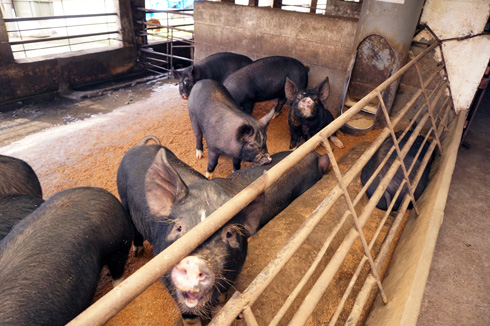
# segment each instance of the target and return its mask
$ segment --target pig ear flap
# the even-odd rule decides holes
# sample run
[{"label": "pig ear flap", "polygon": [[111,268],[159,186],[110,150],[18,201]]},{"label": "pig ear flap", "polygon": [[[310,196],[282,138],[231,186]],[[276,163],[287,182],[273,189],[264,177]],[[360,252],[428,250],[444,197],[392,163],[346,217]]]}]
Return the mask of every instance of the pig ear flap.
[{"label": "pig ear flap", "polygon": [[148,170],[145,180],[145,190],[147,202],[152,215],[159,217],[169,217],[173,204],[185,197],[188,193],[188,188],[182,180],[177,172],[168,162],[165,149],[161,148],[158,152],[153,163]]},{"label": "pig ear flap", "polygon": [[319,170],[324,174],[327,172],[330,164],[330,160],[328,156],[328,154],[325,154],[320,156],[318,162]]},{"label": "pig ear flap", "polygon": [[200,74],[200,72],[198,68],[197,69],[194,65],[190,67],[190,72],[193,76],[195,80],[199,80]]},{"label": "pig ear flap", "polygon": [[259,119],[259,123],[264,126],[267,127],[272,118],[274,117],[275,113],[275,108],[273,107],[266,115]]},{"label": "pig ear flap", "polygon": [[327,76],[326,79],[321,82],[315,89],[315,90],[319,96],[319,97],[323,104],[324,103],[326,102],[329,96],[330,92],[330,86],[329,79]]},{"label": "pig ear flap", "polygon": [[254,130],[252,126],[248,124],[243,124],[238,128],[236,136],[237,141],[241,141],[252,136],[254,132]]},{"label": "pig ear flap", "polygon": [[285,93],[288,104],[292,103],[292,102],[294,99],[299,90],[299,87],[291,80],[287,77],[286,76],[285,89]]},{"label": "pig ear flap", "polygon": [[180,80],[182,77],[182,73],[172,68],[171,71],[173,78],[178,79],[176,80]]},{"label": "pig ear flap", "polygon": [[265,205],[265,193],[263,192],[255,198],[250,204],[241,211],[243,215],[243,225],[246,231],[248,238],[254,234],[259,231],[262,213],[263,213]]}]

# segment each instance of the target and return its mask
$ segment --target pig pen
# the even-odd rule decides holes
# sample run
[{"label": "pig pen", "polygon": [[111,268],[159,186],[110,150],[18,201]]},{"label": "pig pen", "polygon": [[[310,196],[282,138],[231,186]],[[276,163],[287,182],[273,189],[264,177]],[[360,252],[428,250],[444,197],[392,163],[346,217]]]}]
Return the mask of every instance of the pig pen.
[{"label": "pig pen", "polygon": [[[125,152],[148,134],[154,134],[182,160],[203,173],[207,160],[196,161],[194,137],[186,109],[186,102],[179,98],[177,87],[168,84],[151,98],[104,115],[44,131],[0,149],[0,153],[25,159],[32,166],[40,178],[46,198],[61,190],[78,186],[95,186],[105,188],[117,196],[116,183],[116,172],[120,161]],[[243,305],[237,303],[241,293],[246,293],[251,280],[265,267],[287,240],[305,220],[330,190],[338,188],[335,170],[331,170],[324,178],[250,240],[249,256],[235,288],[236,292],[218,318],[231,318],[233,323],[240,324],[245,321],[234,321],[235,311],[241,312],[245,306],[244,315],[248,323],[255,318],[260,325],[268,323],[296,283],[305,273],[304,267],[314,260],[318,247],[332,230],[338,227],[339,233],[332,238],[325,257],[318,262],[321,267],[335,258],[345,234],[350,234],[352,223],[350,218],[341,223],[339,221],[347,210],[346,202],[341,200],[334,204],[326,219],[317,226],[301,251],[291,259],[286,268],[258,300],[249,300]],[[178,321],[179,311],[164,286],[157,280],[105,324],[110,325],[172,325]],[[320,306],[303,324],[315,325],[329,323],[351,278],[364,255],[360,241],[356,240],[344,262],[329,285],[327,298],[322,299]],[[338,135],[346,147],[327,152],[339,162],[336,171],[344,175],[360,155],[366,151],[368,142],[373,142],[382,131],[373,131],[362,137],[354,137],[343,134]],[[362,229],[367,241],[376,238],[370,251],[377,252],[393,221],[403,224],[407,221],[408,213],[395,219],[374,208],[372,217]],[[289,142],[289,133],[287,127],[287,106],[281,115],[270,123],[268,131],[268,145],[270,153],[287,150]],[[343,120],[339,119],[294,152],[300,155],[314,149],[325,152],[319,145],[335,130],[340,128]],[[119,296],[122,291],[111,291],[110,279],[105,269],[101,275],[100,285],[92,308],[115,293]],[[152,259],[150,244],[146,243],[145,257],[130,257],[126,271],[126,277],[132,274]],[[359,270],[361,280],[354,287],[354,292],[368,293],[371,302],[376,292],[371,288],[364,290],[363,279],[372,282],[367,265]],[[346,308],[340,309],[339,323],[349,319],[350,307],[358,304],[355,294],[347,299]],[[231,170],[231,160],[220,157],[220,161],[214,176],[226,176]],[[261,103],[253,114],[262,117],[270,108],[272,103]],[[84,312],[72,324],[100,324],[87,320]],[[388,251],[393,251],[396,241],[403,228],[398,226]],[[361,187],[358,180],[349,187],[349,193],[357,193]],[[370,304],[361,306],[362,315],[367,313]],[[368,199],[361,196],[359,205],[364,206]],[[354,115],[357,107],[353,106],[347,114]],[[442,123],[445,128],[449,119],[445,116]],[[218,319],[212,323],[219,325],[225,324]],[[288,312],[284,319],[290,319],[292,312]],[[385,259],[382,264],[386,267],[390,259]],[[294,302],[292,307],[298,307],[301,302]],[[372,236],[379,231],[381,236]],[[255,317],[250,319],[251,310]],[[311,200],[315,206],[307,204]],[[308,287],[315,282],[310,280]],[[385,268],[380,268],[381,275]]]}]

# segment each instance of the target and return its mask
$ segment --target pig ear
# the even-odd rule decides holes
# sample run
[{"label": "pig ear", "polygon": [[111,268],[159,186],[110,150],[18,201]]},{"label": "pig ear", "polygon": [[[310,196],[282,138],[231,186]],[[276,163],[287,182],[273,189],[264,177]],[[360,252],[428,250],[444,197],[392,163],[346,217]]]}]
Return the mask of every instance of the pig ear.
[{"label": "pig ear", "polygon": [[286,76],[285,90],[286,98],[288,102],[288,103],[292,103],[293,100],[299,90],[299,87],[291,80],[287,77]]},{"label": "pig ear", "polygon": [[267,126],[271,120],[274,116],[275,112],[275,108],[273,107],[270,112],[261,118],[260,117],[259,121],[263,126]]},{"label": "pig ear", "polygon": [[244,227],[247,232],[247,237],[251,236],[256,233],[259,229],[262,214],[264,210],[265,202],[265,194],[264,192],[259,195],[246,207],[241,211],[243,217],[243,221],[242,223]]},{"label": "pig ear", "polygon": [[182,180],[176,170],[168,162],[165,149],[161,148],[158,152],[153,163],[146,174],[145,183],[145,189],[147,202],[151,212],[154,216],[163,217],[169,217],[173,204],[186,196],[188,192],[188,188]]},{"label": "pig ear", "polygon": [[236,136],[237,141],[241,141],[247,138],[252,136],[254,132],[254,130],[252,126],[248,124],[243,124],[238,128]]},{"label": "pig ear", "polygon": [[182,74],[182,73],[172,68],[171,71],[172,75],[174,78],[179,80],[180,78],[181,80]]},{"label": "pig ear", "polygon": [[319,166],[319,170],[324,174],[326,173],[328,169],[330,164],[330,160],[328,156],[328,154],[324,154],[319,157],[318,166]]},{"label": "pig ear", "polygon": [[192,73],[193,77],[197,80],[199,79],[200,73],[199,69],[193,65],[192,67],[191,65],[190,73]]},{"label": "pig ear", "polygon": [[315,89],[315,90],[319,95],[319,97],[323,104],[324,103],[325,103],[328,98],[330,93],[330,88],[329,79],[327,76],[326,79],[319,84]]}]

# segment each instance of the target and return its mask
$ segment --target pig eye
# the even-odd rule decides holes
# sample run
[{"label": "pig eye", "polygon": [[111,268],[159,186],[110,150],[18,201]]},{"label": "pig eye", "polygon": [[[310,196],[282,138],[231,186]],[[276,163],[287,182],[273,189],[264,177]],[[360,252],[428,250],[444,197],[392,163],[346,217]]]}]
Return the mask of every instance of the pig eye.
[{"label": "pig eye", "polygon": [[228,239],[232,237],[234,232],[230,231],[229,230],[226,234],[226,238]]}]

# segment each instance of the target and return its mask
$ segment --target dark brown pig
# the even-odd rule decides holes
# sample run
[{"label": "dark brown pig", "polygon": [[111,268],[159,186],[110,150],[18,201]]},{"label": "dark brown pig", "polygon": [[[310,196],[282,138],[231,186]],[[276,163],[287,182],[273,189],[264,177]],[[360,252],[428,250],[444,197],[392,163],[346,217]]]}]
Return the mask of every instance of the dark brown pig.
[{"label": "dark brown pig", "polygon": [[[329,77],[328,77],[312,89],[306,89],[300,86],[293,81],[287,78],[285,85],[285,91],[287,99],[291,102],[288,119],[290,134],[290,149],[295,148],[303,142],[308,140],[334,120],[333,116],[330,111],[325,108],[324,104],[328,98],[330,91]],[[336,132],[329,138],[338,148],[344,148],[342,141],[336,137]]]},{"label": "dark brown pig", "polygon": [[36,174],[29,164],[22,160],[14,157],[4,155],[0,155],[0,195],[11,194],[20,194],[36,196],[42,198],[42,191],[40,183]]},{"label": "dark brown pig", "polygon": [[[412,182],[429,147],[428,141],[422,146],[424,140],[423,136],[418,135],[415,140],[404,159],[404,164],[408,170],[413,163],[415,165],[409,174],[409,180]],[[390,135],[382,144],[363,168],[361,174],[361,181],[364,186],[378,167],[389,151],[393,146],[393,140]],[[404,174],[401,167],[399,167],[379,201],[377,207],[382,210],[386,210],[393,200],[397,191],[404,179]],[[396,149],[394,151],[366,191],[367,196],[370,198],[394,162],[397,158]],[[429,181],[430,165],[430,161],[425,169],[419,182],[415,190],[414,195],[416,200],[422,194]],[[405,184],[393,206],[393,210],[397,210],[403,199],[408,192],[408,188]],[[414,131],[409,131],[399,143],[401,151]],[[415,156],[420,149],[422,151],[414,162]],[[402,132],[395,133],[398,139],[401,136]]]},{"label": "dark brown pig", "polygon": [[233,158],[233,170],[239,170],[241,161],[253,162],[259,165],[267,164],[271,162],[267,147],[267,127],[274,114],[274,109],[259,120],[239,109],[227,90],[221,83],[209,79],[199,81],[194,87],[188,102],[189,113],[196,140],[196,155],[198,159],[202,158],[203,144],[203,134],[209,149],[206,177],[210,178],[217,164],[220,155],[225,155]]},{"label": "dark brown pig", "polygon": [[277,99],[277,104],[275,108],[275,117],[279,114],[283,106],[287,101],[284,90],[286,78],[293,80],[296,84],[303,88],[307,87],[309,68],[304,66],[299,60],[290,57],[280,56],[272,56],[256,60],[251,64],[244,67],[231,74],[223,83],[230,93],[232,97],[243,110],[249,114],[252,113],[255,103],[270,100]]},{"label": "dark brown pig", "polygon": [[211,55],[192,65],[179,71],[172,69],[172,74],[174,78],[178,80],[179,86],[179,92],[183,99],[187,100],[193,87],[197,81],[204,79],[211,79],[222,82],[233,72],[253,62],[251,59],[244,55],[228,52],[220,52]]},{"label": "dark brown pig", "polygon": [[[218,185],[207,179],[172,155],[166,147],[155,145],[133,147],[124,156],[118,170],[117,179],[118,189],[123,206],[130,214],[136,228],[153,246],[153,253],[157,255],[230,199],[229,195]],[[236,279],[244,263],[247,252],[247,238],[257,230],[263,207],[263,196],[260,197],[250,204],[202,244],[165,276],[164,280],[172,295],[178,304],[183,318],[186,323],[210,318],[211,312],[219,303],[219,297]],[[184,288],[175,289],[172,282],[174,276],[178,278],[186,277]]]}]

